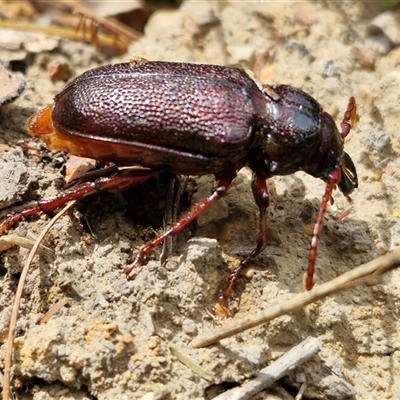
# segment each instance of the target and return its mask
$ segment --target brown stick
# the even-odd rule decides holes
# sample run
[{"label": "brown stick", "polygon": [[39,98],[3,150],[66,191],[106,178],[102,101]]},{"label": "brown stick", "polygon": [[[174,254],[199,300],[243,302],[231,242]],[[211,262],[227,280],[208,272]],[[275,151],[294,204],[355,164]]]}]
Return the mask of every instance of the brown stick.
[{"label": "brown stick", "polygon": [[400,248],[375,259],[352,270],[330,281],[319,286],[316,286],[310,291],[298,294],[286,301],[278,301],[275,306],[268,307],[268,310],[264,310],[237,321],[232,322],[197,336],[189,345],[196,348],[204,347],[214,343],[222,339],[244,331],[281,316],[305,307],[307,305],[318,300],[363,282],[368,279],[379,277],[385,273],[400,266]]}]

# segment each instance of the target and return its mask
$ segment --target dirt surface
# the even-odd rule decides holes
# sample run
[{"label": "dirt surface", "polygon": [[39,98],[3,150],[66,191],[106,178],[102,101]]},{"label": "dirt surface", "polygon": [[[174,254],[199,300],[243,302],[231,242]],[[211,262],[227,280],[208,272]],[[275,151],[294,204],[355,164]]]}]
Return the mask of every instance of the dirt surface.
[{"label": "dirt surface", "polygon": [[[131,282],[122,273],[134,251],[161,229],[165,193],[163,182],[149,182],[121,197],[105,193],[85,200],[73,211],[61,218],[43,242],[54,251],[54,256],[35,258],[25,287],[16,336],[13,381],[17,399],[211,399],[221,392],[244,381],[310,335],[323,339],[320,354],[254,398],[260,400],[274,394],[281,399],[292,399],[303,382],[308,383],[303,399],[400,399],[400,344],[399,271],[395,271],[376,284],[360,286],[310,306],[306,310],[276,320],[203,349],[192,349],[187,344],[199,333],[224,323],[212,309],[231,266],[255,247],[259,216],[251,194],[249,172],[243,169],[226,198],[179,236],[165,268],[158,261],[159,251],[155,251],[147,264],[137,269]],[[400,103],[400,37],[399,12],[383,12],[367,2],[186,2],[177,10],[155,12],[147,25],[145,34],[122,58],[109,60],[97,53],[90,45],[59,39],[36,36],[36,48],[25,47],[27,68],[21,76],[26,80],[26,91],[18,100],[0,109],[0,143],[9,147],[0,160],[0,200],[3,207],[62,193],[64,154],[22,151],[20,144],[39,148],[39,143],[27,135],[23,126],[29,116],[52,101],[52,97],[62,89],[64,81],[52,82],[46,68],[51,62],[63,60],[74,76],[97,65],[125,61],[136,55],[155,60],[241,65],[255,70],[259,80],[271,84],[286,83],[310,92],[339,123],[351,95],[356,97],[361,120],[344,145],[357,167],[359,187],[352,195],[352,205],[337,191],[334,205],[327,212],[318,250],[317,284],[331,279],[399,245],[400,180],[398,107]],[[271,179],[268,183],[272,197],[269,211],[270,245],[252,264],[253,278],[241,278],[229,304],[234,319],[270,306],[278,296],[299,292],[308,257],[311,230],[325,186],[323,182],[301,173]],[[28,250],[14,247],[0,254],[2,329],[4,335],[13,298]],[[171,345],[213,375],[209,382],[178,361],[170,352]],[[45,218],[22,222],[12,231],[21,235],[39,234]],[[42,326],[35,323],[55,302],[68,297],[68,304]],[[213,178],[200,177],[194,203],[211,192]],[[350,215],[338,221],[338,215],[352,207]],[[5,344],[1,345],[0,364],[4,364]]]}]

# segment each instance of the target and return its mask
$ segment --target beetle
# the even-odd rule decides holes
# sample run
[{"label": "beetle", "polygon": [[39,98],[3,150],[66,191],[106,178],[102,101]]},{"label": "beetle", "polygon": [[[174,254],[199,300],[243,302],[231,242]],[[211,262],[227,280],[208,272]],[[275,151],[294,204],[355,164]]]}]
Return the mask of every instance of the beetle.
[{"label": "beetle", "polygon": [[252,170],[252,190],[260,215],[260,230],[256,247],[230,275],[228,287],[220,298],[221,302],[228,298],[241,270],[267,246],[267,210],[269,203],[267,179],[277,175],[288,175],[300,170],[326,182],[326,187],[313,233],[305,288],[312,289],[317,246],[325,211],[335,185],[347,197],[358,185],[356,169],[352,159],[344,150],[344,140],[358,117],[354,98],[350,99],[339,132],[331,115],[324,111],[318,102],[304,91],[288,85],[261,85],[243,69],[212,65],[165,62],[150,62],[139,57],[129,62],[99,67],[83,73],[66,86],[64,90],[54,98],[54,102],[29,119],[27,126],[28,133],[44,142],[48,148],[123,166],[139,166],[143,168],[119,172],[114,176],[101,178],[55,200],[39,202],[37,207],[11,217],[3,223],[0,234],[17,221],[40,211],[50,212],[69,200],[82,197],[96,190],[125,189],[148,179],[158,172],[165,171],[181,175],[198,175],[213,174],[216,178],[216,185],[212,194],[138,252],[125,272],[128,278],[134,267],[142,263],[153,248],[160,244],[169,236],[175,234],[226,193],[240,168],[247,166]]}]

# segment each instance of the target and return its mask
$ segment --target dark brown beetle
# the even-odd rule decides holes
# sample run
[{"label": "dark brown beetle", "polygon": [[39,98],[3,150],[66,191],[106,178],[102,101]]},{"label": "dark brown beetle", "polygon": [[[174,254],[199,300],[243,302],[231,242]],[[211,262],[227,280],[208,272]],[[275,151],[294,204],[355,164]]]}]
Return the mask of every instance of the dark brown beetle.
[{"label": "dark brown beetle", "polygon": [[124,166],[139,165],[148,169],[117,173],[115,177],[105,178],[56,200],[41,202],[35,211],[29,210],[23,215],[12,217],[3,224],[3,231],[16,221],[39,210],[49,212],[71,199],[81,197],[97,189],[123,189],[148,179],[157,171],[166,171],[183,175],[214,174],[217,180],[215,191],[163,234],[144,247],[136,256],[133,263],[126,271],[128,277],[135,265],[141,263],[153,248],[164,241],[166,237],[179,231],[208,207],[227,192],[238,170],[247,165],[253,170],[252,190],[260,212],[260,231],[257,246],[231,275],[229,286],[221,299],[228,297],[241,269],[267,246],[267,210],[269,199],[266,180],[274,175],[286,175],[301,170],[326,182],[327,186],[313,234],[306,287],[311,290],[318,238],[325,210],[335,184],[347,197],[357,185],[356,169],[349,155],[343,151],[344,139],[357,117],[355,101],[351,98],[339,132],[331,116],[310,96],[301,90],[285,85],[270,86],[259,84],[242,69],[219,66],[161,62],[150,62],[138,58],[130,62],[96,68],[79,76],[54,98],[54,102],[29,120],[27,127],[28,132],[46,143],[47,147]]}]

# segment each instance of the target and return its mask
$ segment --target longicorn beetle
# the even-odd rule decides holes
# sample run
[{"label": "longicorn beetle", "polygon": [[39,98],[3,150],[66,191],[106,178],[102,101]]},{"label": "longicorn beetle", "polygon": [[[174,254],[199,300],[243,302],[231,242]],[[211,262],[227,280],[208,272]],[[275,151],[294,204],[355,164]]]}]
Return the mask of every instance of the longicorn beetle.
[{"label": "longicorn beetle", "polygon": [[198,175],[213,174],[216,178],[216,186],[211,195],[191,209],[188,213],[139,251],[125,272],[128,278],[134,267],[142,263],[150,252],[169,236],[177,233],[228,191],[237,173],[242,167],[247,166],[253,171],[252,191],[260,212],[260,228],[257,246],[230,275],[228,287],[218,300],[223,301],[229,297],[241,270],[267,246],[267,212],[269,197],[266,180],[274,175],[287,175],[301,170],[327,183],[313,232],[305,288],[312,289],[317,246],[325,211],[336,184],[346,197],[358,186],[356,170],[351,158],[344,150],[344,140],[358,118],[354,97],[350,100],[339,131],[332,118],[311,96],[299,89],[286,85],[261,85],[242,69],[222,66],[149,61],[139,58],[129,62],[95,68],[82,74],[69,83],[53,102],[31,118],[26,125],[29,134],[42,140],[48,148],[123,166],[139,165],[144,168],[121,171],[112,176],[100,178],[56,199],[38,202],[38,206],[9,217],[0,227],[0,235],[20,219],[41,212],[50,213],[68,201],[80,198],[98,190],[123,190],[147,180],[162,170],[181,175]]}]

